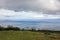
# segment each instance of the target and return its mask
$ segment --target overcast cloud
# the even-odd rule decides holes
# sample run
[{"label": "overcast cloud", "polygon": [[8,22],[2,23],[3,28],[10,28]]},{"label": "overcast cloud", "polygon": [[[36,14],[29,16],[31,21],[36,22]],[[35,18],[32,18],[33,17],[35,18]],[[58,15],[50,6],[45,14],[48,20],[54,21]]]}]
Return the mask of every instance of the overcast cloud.
[{"label": "overcast cloud", "polygon": [[[43,18],[49,19],[53,19],[60,18],[60,0],[0,0],[0,19],[4,18],[7,19],[13,19],[13,18],[17,19],[22,19],[20,18],[24,19],[45,19]],[[18,18],[18,17],[19,17],[19,18]]]},{"label": "overcast cloud", "polygon": [[24,11],[28,10],[26,11],[33,11],[31,10],[36,11],[43,9],[46,10],[54,10],[52,11],[56,10],[60,10],[60,1],[58,0],[0,0],[0,7],[2,8],[6,8],[16,10],[24,10],[22,11],[26,10]]}]

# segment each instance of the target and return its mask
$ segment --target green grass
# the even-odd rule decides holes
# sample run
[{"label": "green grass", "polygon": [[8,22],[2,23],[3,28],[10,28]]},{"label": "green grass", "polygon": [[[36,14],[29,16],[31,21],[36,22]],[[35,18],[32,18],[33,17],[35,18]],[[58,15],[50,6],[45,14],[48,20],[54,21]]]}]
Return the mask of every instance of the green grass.
[{"label": "green grass", "polygon": [[0,31],[0,40],[60,40],[60,34],[58,33],[54,33],[46,34],[43,32],[39,32],[27,31]]}]

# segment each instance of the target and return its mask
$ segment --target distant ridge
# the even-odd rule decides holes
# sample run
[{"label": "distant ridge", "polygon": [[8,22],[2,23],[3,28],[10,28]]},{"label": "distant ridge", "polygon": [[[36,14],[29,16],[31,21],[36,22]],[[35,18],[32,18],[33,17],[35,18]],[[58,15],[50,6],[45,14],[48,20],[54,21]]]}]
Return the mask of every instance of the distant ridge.
[{"label": "distant ridge", "polygon": [[35,19],[37,20],[0,20],[0,22],[37,22],[46,23],[44,22],[49,23],[60,23],[60,19],[43,19],[39,20]]}]

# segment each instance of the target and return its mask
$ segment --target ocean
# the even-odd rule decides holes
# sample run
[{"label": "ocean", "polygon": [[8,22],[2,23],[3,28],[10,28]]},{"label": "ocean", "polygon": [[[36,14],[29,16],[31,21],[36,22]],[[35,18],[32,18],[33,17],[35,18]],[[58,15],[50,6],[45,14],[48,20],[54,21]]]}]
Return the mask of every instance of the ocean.
[{"label": "ocean", "polygon": [[0,25],[6,27],[9,25],[11,25],[15,27],[18,27],[22,29],[22,28],[29,29],[33,28],[37,29],[50,30],[60,30],[60,22],[52,22],[40,21],[9,21],[11,22],[7,21],[3,21],[1,22],[0,20]]}]

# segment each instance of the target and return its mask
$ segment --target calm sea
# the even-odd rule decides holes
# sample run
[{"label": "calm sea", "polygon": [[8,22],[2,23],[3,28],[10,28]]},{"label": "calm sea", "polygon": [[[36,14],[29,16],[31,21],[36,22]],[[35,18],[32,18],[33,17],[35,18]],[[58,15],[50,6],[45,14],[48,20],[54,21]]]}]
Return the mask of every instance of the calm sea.
[{"label": "calm sea", "polygon": [[60,23],[56,22],[48,22],[36,21],[16,21],[12,22],[0,22],[0,25],[6,27],[9,25],[11,25],[15,27],[18,27],[28,29],[26,28],[30,29],[33,28],[38,29],[42,29],[55,30],[60,30]]}]

